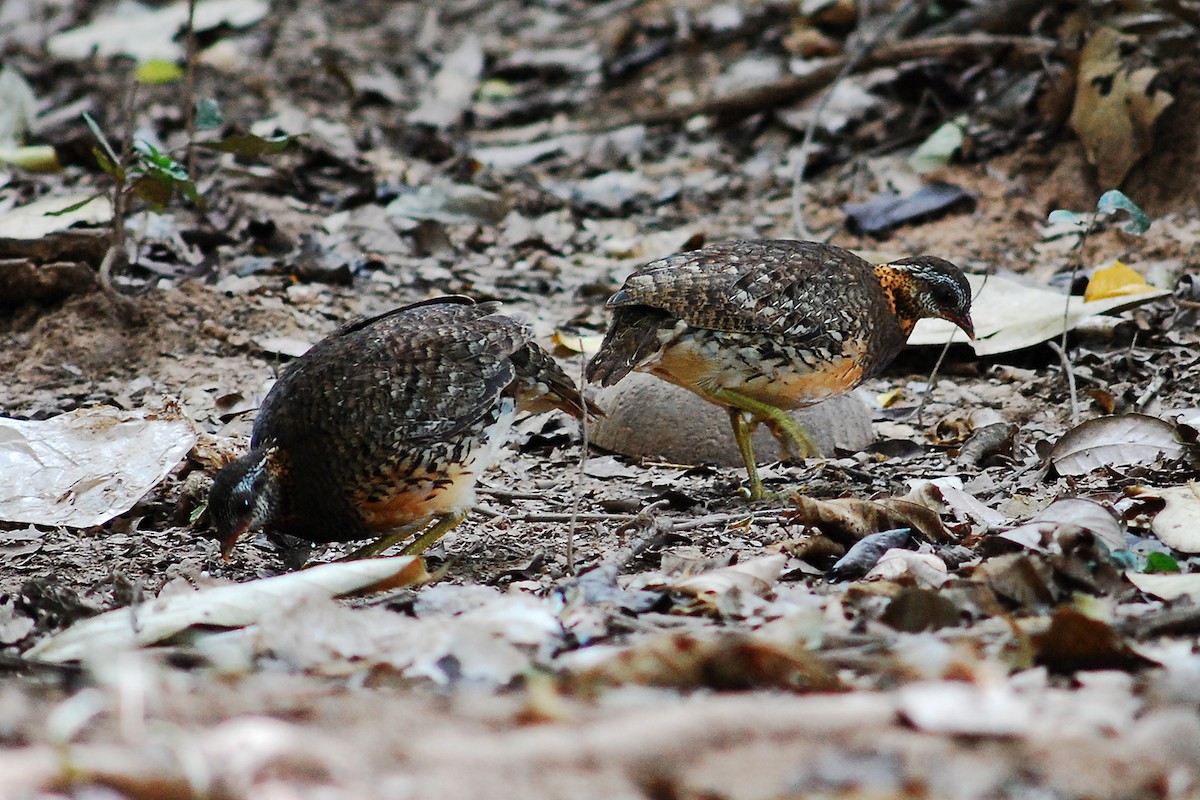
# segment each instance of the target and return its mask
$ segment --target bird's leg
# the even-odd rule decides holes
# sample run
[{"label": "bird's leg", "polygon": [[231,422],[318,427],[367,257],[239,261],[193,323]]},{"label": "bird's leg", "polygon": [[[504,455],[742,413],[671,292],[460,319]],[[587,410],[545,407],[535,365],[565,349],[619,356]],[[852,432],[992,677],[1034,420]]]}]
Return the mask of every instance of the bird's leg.
[{"label": "bird's leg", "polygon": [[776,406],[749,397],[730,389],[718,389],[711,394],[725,405],[741,409],[764,421],[789,456],[792,452],[791,446],[795,445],[795,455],[800,458],[820,456],[820,450],[807,432],[785,411]]},{"label": "bird's leg", "polygon": [[402,555],[419,555],[431,546],[446,533],[462,522],[468,516],[465,510],[460,512],[448,513],[440,516],[435,524],[402,551]]},{"label": "bird's leg", "polygon": [[734,435],[747,472],[750,485],[750,500],[760,500],[763,496],[763,486],[757,470],[756,461],[753,451],[751,436],[753,428],[741,409],[731,406],[728,410]]},{"label": "bird's leg", "polygon": [[[409,536],[425,527],[429,523],[427,518],[400,527],[372,542],[354,551],[340,560],[349,561],[372,557],[378,555]],[[435,523],[402,551],[402,555],[419,555],[447,532],[465,519],[466,512],[440,515]]]}]

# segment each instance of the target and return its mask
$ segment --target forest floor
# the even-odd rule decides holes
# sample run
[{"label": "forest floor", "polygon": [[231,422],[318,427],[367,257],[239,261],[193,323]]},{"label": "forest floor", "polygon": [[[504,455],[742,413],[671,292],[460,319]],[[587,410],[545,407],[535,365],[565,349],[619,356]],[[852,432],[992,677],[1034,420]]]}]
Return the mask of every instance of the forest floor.
[{"label": "forest floor", "polygon": [[[795,61],[840,54],[854,21],[810,19],[788,5],[531,2],[331,3],[225,4],[201,35],[195,97],[216,99],[229,131],[295,137],[281,155],[199,154],[195,180],[209,207],[202,212],[177,197],[161,215],[134,205],[125,221],[131,262],[96,280],[108,228],[14,236],[2,213],[33,201],[106,189],[81,112],[89,112],[115,143],[129,130],[173,154],[187,150],[178,84],[131,86],[129,61],[72,57],[57,34],[80,26],[99,47],[129,48],[129,20],[106,25],[107,5],[29,1],[0,11],[0,41],[39,99],[30,140],[54,145],[65,170],[49,175],[0,170],[0,257],[27,266],[89,264],[79,284],[9,281],[0,328],[0,413],[42,423],[66,414],[146,414],[187,419],[197,443],[133,508],[100,525],[0,524],[0,797],[761,798],[804,797],[1185,797],[1200,792],[1200,586],[1143,582],[1157,570],[1198,568],[1196,534],[1164,544],[1153,519],[1170,502],[1183,528],[1200,529],[1200,499],[1161,500],[1196,479],[1195,432],[1200,409],[1195,142],[1186,88],[1158,124],[1158,144],[1121,185],[1153,222],[1137,236],[1104,217],[1083,241],[1047,233],[1050,210],[1090,211],[1104,189],[1064,119],[1070,104],[1068,10],[1044,11],[1008,50],[988,43],[856,69],[817,119],[815,157],[799,203],[808,234],[877,258],[930,252],[988,278],[976,306],[1006,331],[1033,324],[999,302],[1019,285],[1077,293],[1097,269],[1121,260],[1166,294],[1070,332],[1062,358],[1052,349],[1062,325],[1014,350],[952,345],[932,382],[939,346],[915,346],[855,394],[871,419],[870,446],[796,464],[764,463],[768,489],[791,498],[748,504],[738,493],[742,470],[691,459],[666,419],[629,447],[666,456],[635,458],[583,445],[577,423],[554,413],[521,420],[511,455],[481,480],[481,507],[426,554],[432,584],[334,600],[309,596],[258,610],[252,623],[202,627],[148,648],[100,648],[64,662],[40,655],[56,635],[102,612],[130,609],[132,627],[161,600],[292,572],[302,561],[331,562],[349,547],[286,552],[261,536],[224,561],[198,510],[218,465],[244,449],[257,407],[283,363],[351,319],[443,293],[466,293],[521,313],[572,376],[580,373],[574,341],[592,342],[609,320],[603,301],[639,263],[707,241],[796,237],[794,161],[815,103],[812,93],[767,105],[746,87],[785,77]],[[848,226],[845,205],[937,181],[961,189],[962,200],[869,237]],[[930,174],[912,174],[905,157],[940,124],[966,114],[966,148]],[[901,526],[915,529],[882,564],[830,571],[858,538]],[[1099,466],[1074,470],[1060,445],[1068,431]],[[663,113],[715,95],[742,99],[736,105]],[[1090,421],[1115,419],[1133,426],[1121,436]],[[124,469],[96,445],[98,471]],[[985,112],[1013,106],[1003,125]]]}]

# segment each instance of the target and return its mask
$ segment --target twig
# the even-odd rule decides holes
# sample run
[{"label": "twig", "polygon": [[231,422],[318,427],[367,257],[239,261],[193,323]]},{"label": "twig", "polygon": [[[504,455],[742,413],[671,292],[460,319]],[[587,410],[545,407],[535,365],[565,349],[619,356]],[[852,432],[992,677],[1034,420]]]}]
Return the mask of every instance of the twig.
[{"label": "twig", "polygon": [[188,177],[194,181],[196,173],[195,121],[195,76],[197,65],[197,44],[195,30],[195,16],[197,0],[188,0],[186,69],[183,100],[187,141],[187,167]]},{"label": "twig", "polygon": [[[837,78],[850,59],[847,55],[828,59],[807,74],[790,76],[732,94],[628,116],[613,115],[611,119],[583,129],[588,132],[600,132],[636,124],[652,125],[682,122],[697,115],[711,115],[731,119],[741,118],[770,108],[787,105],[803,98],[824,87]],[[861,60],[853,71],[857,72],[923,58],[946,58],[977,53],[984,50],[1011,49],[1020,57],[1038,59],[1058,46],[1055,41],[1038,37],[972,34],[911,40],[884,44]]]},{"label": "twig", "polygon": [[550,500],[544,493],[518,491],[503,489],[483,487],[479,487],[476,491],[480,494],[486,495],[503,500]]},{"label": "twig", "polygon": [[[931,397],[936,377],[952,343],[953,337],[953,331],[945,343],[935,363],[927,380],[927,388],[915,412],[915,421],[918,426],[924,425],[922,419],[923,411]],[[986,288],[988,276],[986,273],[979,291],[972,300],[974,301]]]},{"label": "twig", "polygon": [[589,439],[587,398],[585,393],[586,387],[586,358],[582,350],[579,353],[580,372],[579,377],[581,414],[580,418],[581,438],[581,447],[577,474],[573,494],[566,548],[566,570],[570,575],[575,575],[574,548],[574,538],[578,520],[584,481]]},{"label": "twig", "polygon": [[596,522],[615,521],[626,523],[633,519],[635,515],[598,512],[581,512],[567,513],[540,512],[519,516],[511,516],[510,520],[524,522]]},{"label": "twig", "polygon": [[1078,425],[1080,421],[1080,412],[1077,394],[1075,376],[1073,371],[1073,367],[1066,353],[1065,349],[1055,342],[1049,341],[1047,345],[1058,354],[1068,381],[1071,405],[1071,418],[1073,426]]},{"label": "twig", "polygon": [[692,530],[710,525],[749,520],[755,523],[772,523],[781,522],[787,519],[786,514],[778,511],[757,515],[745,512],[739,513],[711,514],[694,518],[690,520],[674,523],[673,530],[678,531]]},{"label": "twig", "polygon": [[922,415],[928,401],[932,394],[936,377],[952,343],[952,338],[948,338],[940,352],[927,381],[927,387],[917,408],[915,414],[915,421],[918,427],[923,426]]},{"label": "twig", "polygon": [[622,533],[631,528],[638,528],[642,530],[628,546],[615,552],[606,562],[615,566],[619,573],[627,564],[642,554],[655,543],[663,540],[667,534],[674,530],[673,521],[662,518],[658,512],[669,505],[669,501],[664,499],[653,502],[647,505],[625,523],[618,527],[617,532]]},{"label": "twig", "polygon": [[[866,41],[859,33],[854,51],[844,58],[844,63],[815,107],[806,127],[796,160],[793,176],[792,199],[793,224],[798,238],[807,239],[811,237],[804,221],[803,210],[804,178],[817,128],[821,116],[840,83],[856,69],[859,63],[875,49],[894,25],[880,24],[872,37]],[[901,20],[919,5],[923,8],[931,0],[908,0],[888,18],[894,22]],[[867,2],[859,2],[860,33],[867,24]]]}]

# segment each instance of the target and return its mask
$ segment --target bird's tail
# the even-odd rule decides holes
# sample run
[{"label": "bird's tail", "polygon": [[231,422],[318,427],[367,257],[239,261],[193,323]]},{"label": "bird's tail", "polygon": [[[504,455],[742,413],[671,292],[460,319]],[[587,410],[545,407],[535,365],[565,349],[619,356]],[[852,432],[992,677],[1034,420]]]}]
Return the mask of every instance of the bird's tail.
[{"label": "bird's tail", "polygon": [[523,411],[536,413],[556,408],[576,418],[583,418],[585,407],[588,417],[602,417],[606,414],[597,404],[585,399],[574,382],[549,354],[534,342],[530,341],[510,356],[516,372],[515,388],[518,408]]},{"label": "bird's tail", "polygon": [[589,382],[604,386],[615,384],[631,371],[637,364],[649,356],[662,345],[658,337],[659,331],[670,316],[667,312],[643,306],[631,306],[617,309],[599,350],[587,366],[586,375]]}]

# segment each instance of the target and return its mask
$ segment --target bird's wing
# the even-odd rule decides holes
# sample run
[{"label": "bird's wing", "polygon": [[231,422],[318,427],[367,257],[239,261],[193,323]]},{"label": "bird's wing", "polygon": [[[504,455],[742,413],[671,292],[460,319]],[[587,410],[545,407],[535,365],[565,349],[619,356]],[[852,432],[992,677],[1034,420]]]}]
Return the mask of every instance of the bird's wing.
[{"label": "bird's wing", "polygon": [[816,338],[824,329],[823,318],[838,302],[836,287],[839,282],[813,279],[829,272],[844,272],[849,280],[864,280],[870,273],[871,265],[846,250],[821,243],[790,241],[737,241],[718,244],[651,262],[628,278],[623,288],[610,299],[609,306],[643,305],[665,311],[695,327],[731,332],[757,332],[785,335],[797,342]]},{"label": "bird's wing", "polygon": [[322,341],[286,369],[263,403],[252,437],[255,445],[274,440],[300,447],[315,431],[346,437],[347,419],[354,421],[353,432],[414,444],[451,437],[489,414],[516,374],[509,356],[528,342],[528,332],[520,322],[496,312],[495,304],[474,304],[454,298],[447,302],[425,302],[353,324]]}]

